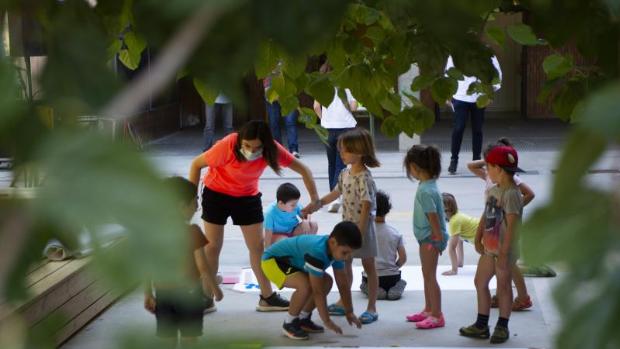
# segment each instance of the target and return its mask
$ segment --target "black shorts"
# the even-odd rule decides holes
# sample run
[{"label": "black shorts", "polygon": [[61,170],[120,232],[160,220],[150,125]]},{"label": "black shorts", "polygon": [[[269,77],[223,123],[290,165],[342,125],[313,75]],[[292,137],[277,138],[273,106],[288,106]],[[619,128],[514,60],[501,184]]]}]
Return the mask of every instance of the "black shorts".
[{"label": "black shorts", "polygon": [[179,331],[182,337],[200,337],[203,333],[203,314],[204,304],[203,293],[200,287],[194,288],[156,289],[156,307],[155,312],[157,323],[157,336],[167,338],[176,337]]},{"label": "black shorts", "polygon": [[[379,285],[379,287],[383,288],[385,291],[389,291],[397,282],[401,280],[401,275],[400,270],[398,274],[391,275],[381,276],[378,277]],[[362,276],[362,280],[367,283],[367,281],[368,281],[366,276]]]},{"label": "black shorts", "polygon": [[260,223],[264,221],[261,197],[261,193],[251,196],[236,197],[214,191],[205,186],[202,196],[202,219],[207,222],[218,225],[225,225],[228,217],[232,218],[233,224],[242,226]]}]

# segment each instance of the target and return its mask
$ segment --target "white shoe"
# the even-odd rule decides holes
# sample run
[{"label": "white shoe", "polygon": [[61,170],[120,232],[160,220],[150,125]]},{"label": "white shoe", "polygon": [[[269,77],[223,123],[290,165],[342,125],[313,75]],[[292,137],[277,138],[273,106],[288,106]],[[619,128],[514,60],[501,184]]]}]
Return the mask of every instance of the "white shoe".
[{"label": "white shoe", "polygon": [[292,154],[295,158],[299,159],[301,156],[299,152],[295,151],[293,151]]},{"label": "white shoe", "polygon": [[333,202],[328,208],[328,212],[333,213],[337,213],[341,205],[339,202]]}]

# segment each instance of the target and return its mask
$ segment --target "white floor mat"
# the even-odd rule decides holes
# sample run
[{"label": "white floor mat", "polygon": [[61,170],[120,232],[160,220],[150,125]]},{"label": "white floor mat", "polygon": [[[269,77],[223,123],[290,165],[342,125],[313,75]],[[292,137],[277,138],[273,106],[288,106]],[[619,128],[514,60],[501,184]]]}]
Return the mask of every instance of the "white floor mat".
[{"label": "white floor mat", "polygon": [[[460,269],[457,275],[449,276],[440,275],[443,272],[450,269],[450,266],[444,265],[439,265],[437,272],[437,278],[442,291],[449,290],[475,290],[474,281],[474,277],[476,269],[476,265],[466,265]],[[406,266],[401,269],[401,277],[407,281],[406,290],[412,291],[417,290],[423,290],[423,282],[421,266]],[[234,284],[233,290],[240,292],[259,292],[258,284],[254,275],[251,269],[242,269],[238,283]],[[352,291],[360,291],[359,287],[361,280],[362,266],[354,266],[353,269],[354,278]],[[494,276],[490,282],[489,286],[492,290],[496,288],[496,281]],[[333,276],[331,267],[327,272]],[[337,291],[335,284],[331,292]],[[284,287],[283,291],[294,291]]]}]

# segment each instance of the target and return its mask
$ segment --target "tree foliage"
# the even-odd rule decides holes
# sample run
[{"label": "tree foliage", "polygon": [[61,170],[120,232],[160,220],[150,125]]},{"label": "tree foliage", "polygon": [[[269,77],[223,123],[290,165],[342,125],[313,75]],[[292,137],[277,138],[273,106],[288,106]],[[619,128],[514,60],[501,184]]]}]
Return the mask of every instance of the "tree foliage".
[{"label": "tree foliage", "polygon": [[[136,90],[157,87],[120,82],[110,68],[110,59],[117,56],[129,70],[138,67],[147,47],[162,58],[199,12],[208,10],[213,21],[200,30],[186,32],[197,44],[187,46],[190,54],[172,62],[180,76],[190,76],[197,91],[206,102],[212,102],[220,90],[242,105],[241,78],[250,72],[273,81],[265,97],[281,102],[283,114],[297,108],[305,125],[324,135],[312,110],[300,106],[298,95],[304,92],[326,105],[334,98],[334,88],[347,88],[371,113],[382,120],[382,131],[388,135],[422,133],[433,124],[433,114],[412,94],[400,94],[395,83],[415,63],[420,72],[411,85],[412,92],[427,88],[436,102],[443,103],[450,98],[463,75],[479,77],[480,82],[470,85],[470,90],[484,94],[477,102],[484,106],[494,98],[492,86],[498,76],[491,62],[493,51],[484,43],[489,41],[503,46],[508,39],[529,46],[549,46],[554,52],[542,63],[547,79],[539,100],[549,103],[557,116],[575,125],[558,166],[551,203],[535,213],[523,227],[527,256],[531,261],[564,263],[570,271],[555,293],[565,323],[556,343],[560,348],[611,348],[620,345],[620,335],[612,328],[620,319],[620,298],[620,280],[618,260],[620,241],[617,231],[620,192],[594,189],[583,178],[607,147],[620,139],[619,24],[620,2],[616,0],[525,0],[521,1],[493,0],[465,1],[443,0],[290,1],[280,0],[193,0],[29,1],[1,0],[1,12],[31,14],[44,28],[43,35],[48,59],[39,82],[43,94],[36,104],[54,107],[55,129],[48,128],[32,102],[24,99],[13,57],[0,57],[0,150],[11,152],[18,170],[34,162],[45,172],[46,184],[30,205],[3,199],[4,212],[22,212],[0,222],[1,237],[11,234],[28,238],[19,250],[0,251],[18,261],[13,269],[0,274],[4,294],[16,298],[23,297],[24,270],[38,257],[28,251],[40,248],[53,231],[71,240],[82,227],[94,228],[106,222],[119,222],[131,231],[129,242],[116,258],[99,257],[103,277],[126,286],[155,268],[172,271],[177,255],[161,256],[180,220],[168,204],[173,194],[158,185],[155,169],[127,147],[87,133],[77,125],[78,116],[104,113],[111,102]],[[528,21],[503,28],[493,22],[498,11],[523,11]],[[307,58],[324,54],[333,68],[327,75],[307,70]],[[577,48],[580,57],[573,57],[560,50],[569,44]],[[16,219],[26,222],[20,231],[9,230]],[[450,54],[456,67],[443,72]],[[130,99],[135,106],[147,102],[142,98]],[[131,115],[105,115],[121,120]],[[580,292],[585,288],[592,291],[585,298]],[[118,276],[118,267],[126,272]]]}]

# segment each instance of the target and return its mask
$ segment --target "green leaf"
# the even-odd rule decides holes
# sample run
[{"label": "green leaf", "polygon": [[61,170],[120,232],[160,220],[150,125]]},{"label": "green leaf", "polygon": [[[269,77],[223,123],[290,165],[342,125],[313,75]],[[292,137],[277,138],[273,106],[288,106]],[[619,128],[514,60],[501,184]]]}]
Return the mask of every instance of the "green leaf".
[{"label": "green leaf", "polygon": [[123,244],[111,254],[96,248],[95,261],[98,270],[106,272],[99,277],[125,288],[152,275],[161,276],[162,280],[179,280],[183,277],[178,272],[185,262],[188,241],[187,226],[183,224],[182,211],[177,203],[182,200],[174,189],[165,186],[150,163],[139,154],[120,143],[115,143],[85,130],[73,133],[57,132],[40,146],[41,151],[38,157],[46,171],[46,180],[35,202],[35,216],[75,233],[86,227],[92,239],[98,242],[101,237],[95,234],[103,224],[118,223],[128,231]]},{"label": "green leaf", "polygon": [[197,78],[193,78],[193,84],[196,90],[199,94],[204,102],[211,105],[215,103],[215,99],[217,98],[218,94],[218,92],[213,89],[209,88],[201,79]]},{"label": "green leaf", "polygon": [[380,27],[375,25],[370,27],[366,30],[365,36],[371,39],[375,45],[379,44],[385,39],[386,35],[385,30]]},{"label": "green leaf", "polygon": [[541,43],[538,39],[529,25],[519,23],[517,24],[512,24],[507,27],[507,31],[510,37],[516,42],[522,45],[529,46],[533,46],[538,45]]},{"label": "green leaf", "polygon": [[422,90],[431,86],[437,78],[435,76],[419,75],[413,79],[411,86],[411,91],[414,91],[413,92]]},{"label": "green leaf", "polygon": [[563,120],[569,120],[577,103],[585,96],[585,87],[581,81],[569,81],[563,87],[562,85],[554,99],[552,107],[555,114]]},{"label": "green leaf", "polygon": [[126,49],[123,49],[119,51],[119,59],[123,64],[126,67],[131,70],[133,70],[137,69],[140,63],[140,56],[133,55],[130,51]]},{"label": "green leaf", "polygon": [[503,29],[499,27],[490,26],[486,28],[486,33],[489,38],[498,45],[502,47],[504,46],[505,40],[505,34]]},{"label": "green leaf", "polygon": [[277,101],[279,101],[281,107],[281,111],[282,115],[287,115],[297,109],[299,105],[299,101],[297,97],[295,96],[289,96],[285,98],[281,98]]},{"label": "green leaf", "polygon": [[445,104],[445,102],[451,98],[456,92],[458,88],[458,82],[451,78],[446,77],[442,77],[434,81],[431,89],[431,93],[434,100],[441,105]]},{"label": "green leaf", "polygon": [[254,67],[258,78],[263,78],[269,76],[276,67],[280,58],[280,56],[277,50],[271,41],[260,44],[259,50],[257,58]]},{"label": "green leaf", "polygon": [[486,107],[490,104],[491,100],[491,99],[488,95],[484,94],[482,94],[477,98],[476,103],[477,107],[481,109]]},{"label": "green leaf", "polygon": [[548,79],[551,80],[563,77],[569,72],[573,69],[573,62],[571,57],[565,56],[558,54],[553,54],[546,57],[543,63],[543,68]]},{"label": "green leaf", "polygon": [[386,135],[386,136],[391,138],[395,137],[399,135],[401,131],[398,120],[396,116],[389,116],[382,121],[381,126],[381,132]]},{"label": "green leaf", "polygon": [[456,68],[455,67],[451,67],[446,72],[448,76],[456,80],[463,80],[464,78],[464,76],[462,72]]},{"label": "green leaf", "polygon": [[401,98],[399,94],[388,94],[380,103],[382,108],[390,112],[391,114],[395,115],[401,112]]},{"label": "green leaf", "polygon": [[570,134],[565,145],[557,167],[557,175],[554,182],[552,194],[555,200],[562,201],[573,194],[571,189],[580,186],[584,176],[594,163],[596,163],[606,148],[607,144],[606,140],[593,132],[579,128],[575,128]]},{"label": "green leaf", "polygon": [[291,56],[287,56],[284,60],[284,70],[286,74],[293,78],[297,78],[305,73],[306,67],[307,62],[304,56],[297,57]]},{"label": "green leaf", "polygon": [[315,75],[313,81],[308,85],[307,90],[308,94],[310,95],[322,105],[325,106],[329,106],[332,102],[335,95],[335,89],[333,85],[329,79],[327,75],[320,75]]},{"label": "green leaf", "polygon": [[620,141],[620,83],[616,82],[601,89],[595,92],[586,99],[580,117],[582,127],[589,129],[598,133],[611,140]]}]

